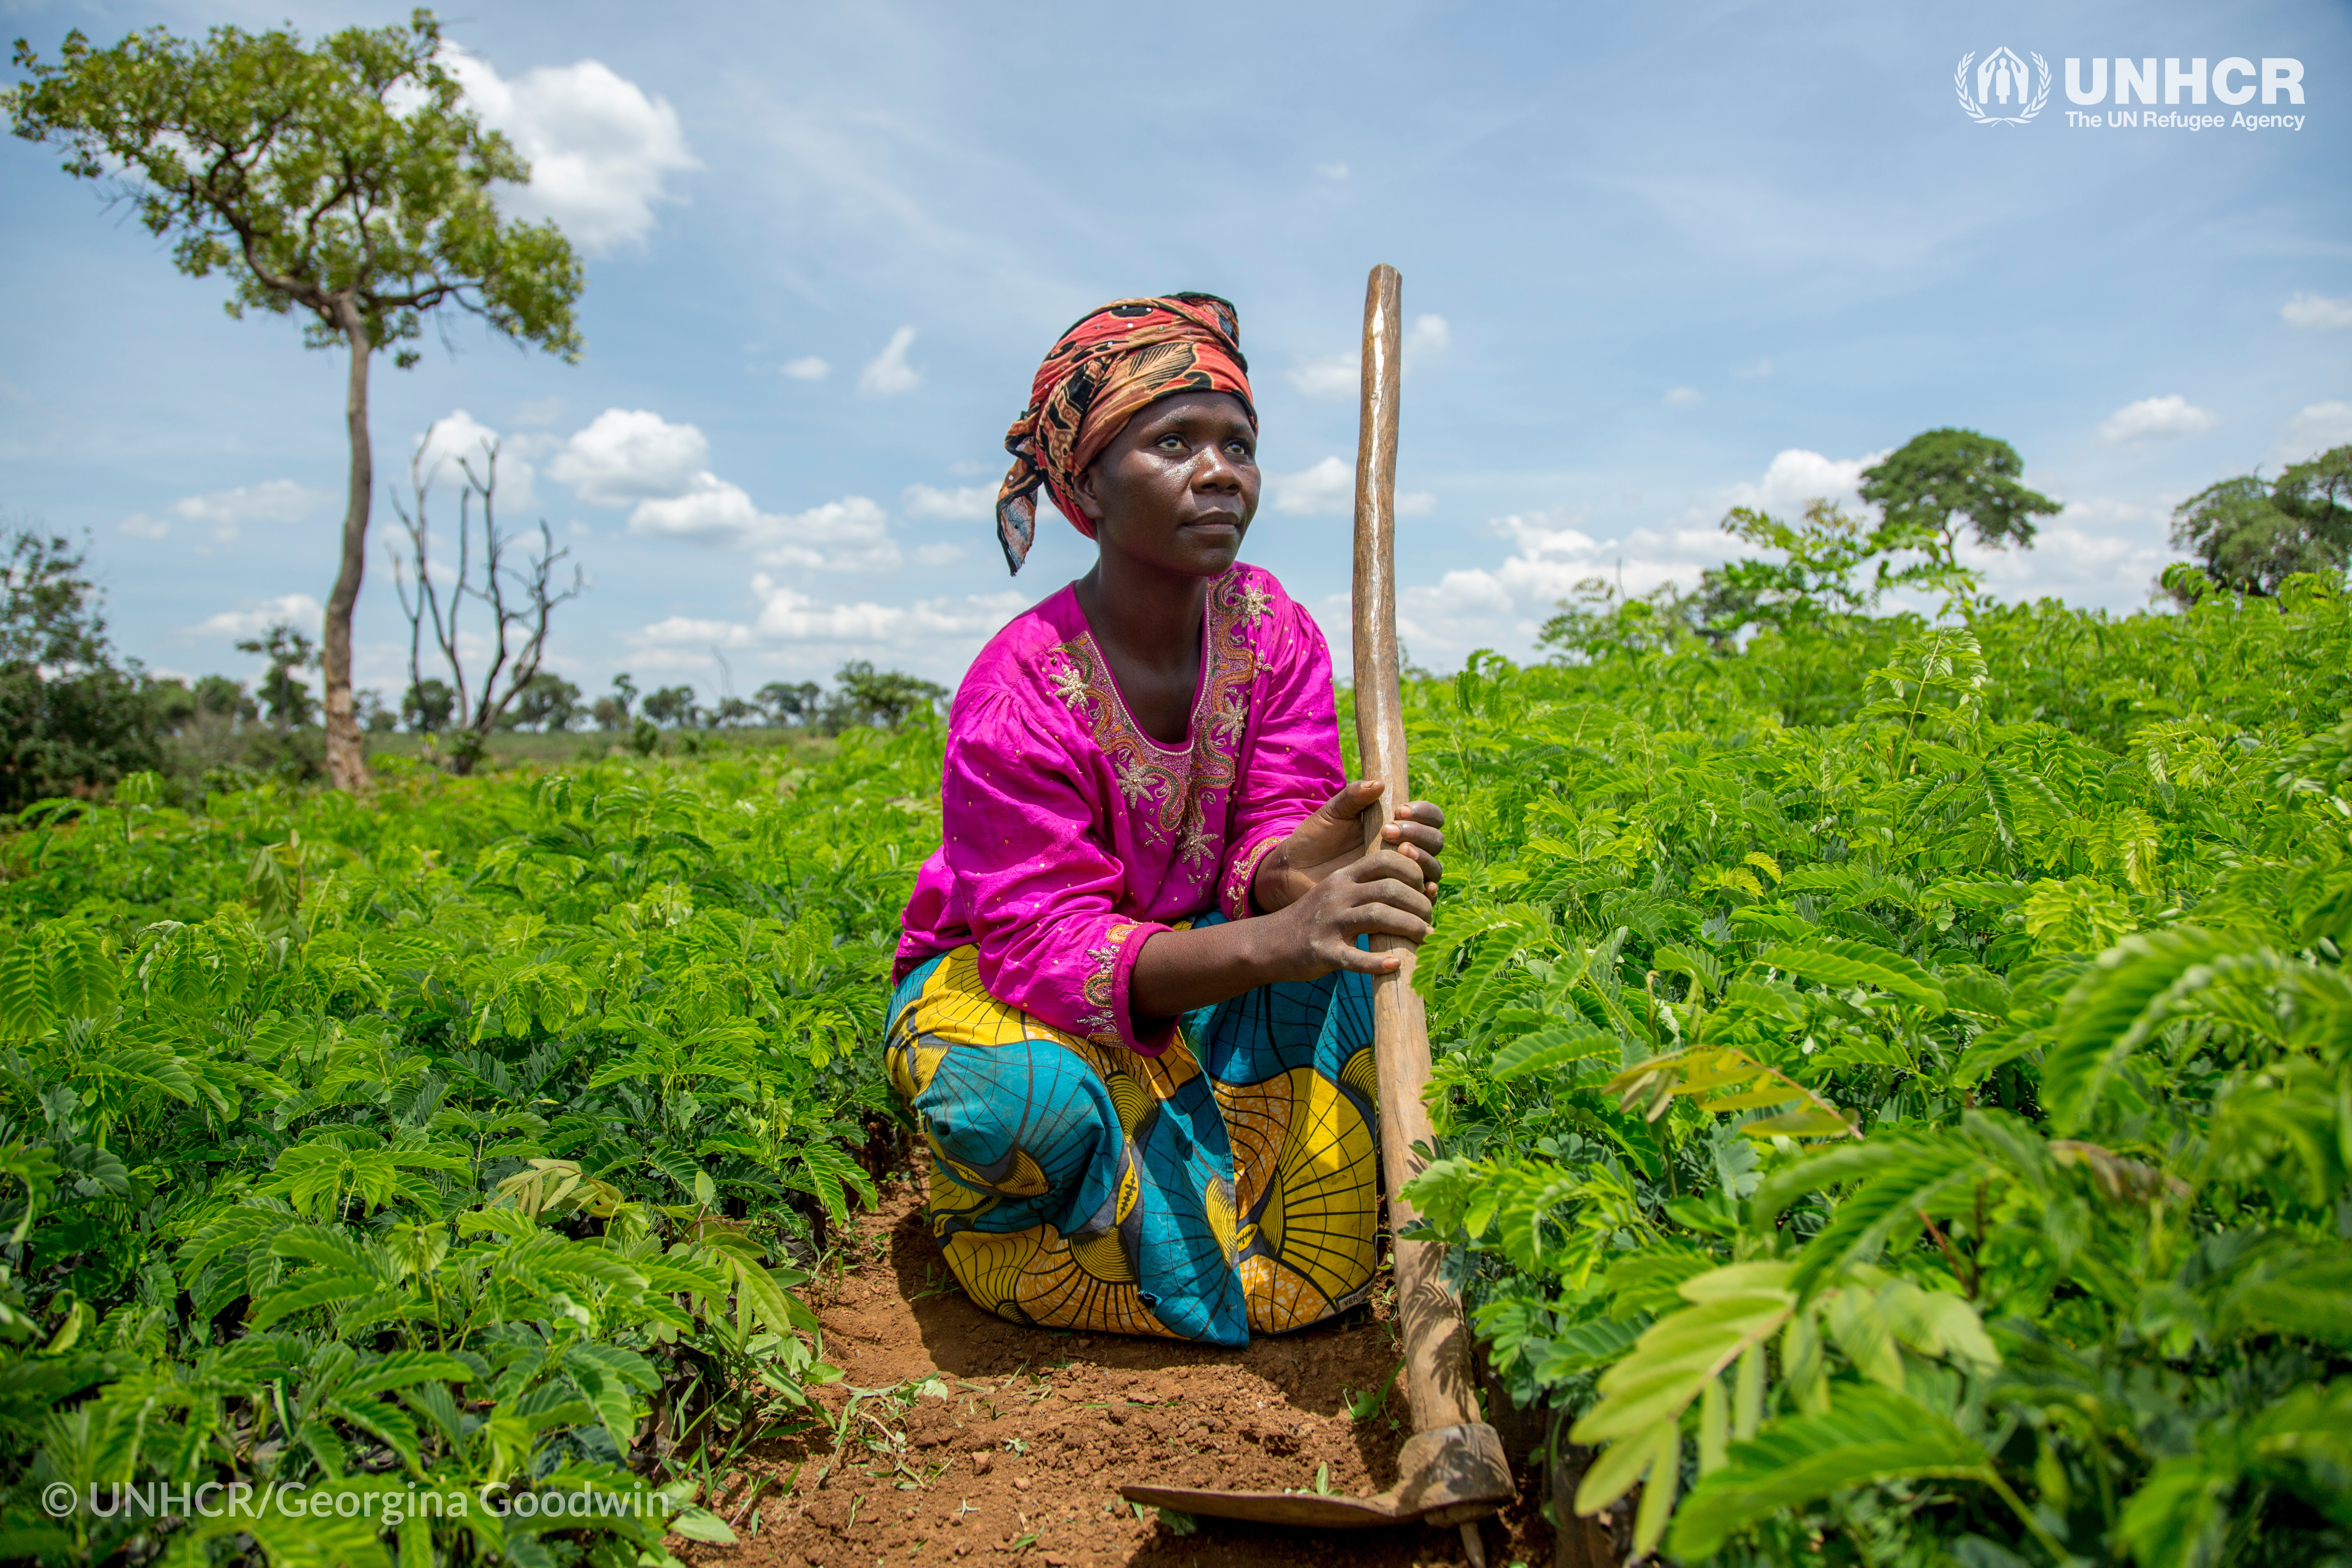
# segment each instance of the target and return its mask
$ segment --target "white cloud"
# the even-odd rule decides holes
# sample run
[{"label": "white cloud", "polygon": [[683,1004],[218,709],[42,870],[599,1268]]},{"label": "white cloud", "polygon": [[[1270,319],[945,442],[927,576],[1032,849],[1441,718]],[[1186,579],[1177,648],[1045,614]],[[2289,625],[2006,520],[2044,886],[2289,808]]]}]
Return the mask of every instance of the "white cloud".
[{"label": "white cloud", "polygon": [[2280,463],[2302,462],[2326,450],[2352,442],[2352,402],[2330,401],[2307,405],[2290,419],[2284,433],[2273,456]]},{"label": "white cloud", "polygon": [[761,634],[776,640],[875,644],[892,639],[910,613],[909,607],[866,601],[846,604],[819,602],[807,595],[761,579],[754,582],[767,601],[757,624]]},{"label": "white cloud", "polygon": [[[288,479],[278,480],[184,498],[171,504],[169,510],[175,519],[208,527],[213,542],[225,545],[239,540],[244,523],[260,521],[291,523],[308,520],[331,499],[326,492],[310,489]],[[159,541],[169,533],[170,521],[141,513],[125,520],[121,529],[135,537]]]},{"label": "white cloud", "polygon": [[815,570],[884,571],[902,564],[902,553],[888,533],[887,513],[870,499],[853,495],[795,513],[762,513],[740,487],[704,472],[679,496],[642,500],[630,513],[627,529],[634,534],[752,549],[762,564]]},{"label": "white cloud", "polygon": [[797,513],[761,517],[758,560],[765,565],[841,571],[889,571],[903,564],[901,551],[888,534],[887,515],[881,507],[864,496],[851,495]]},{"label": "white cloud", "polygon": [[1268,474],[1265,481],[1272,510],[1286,514],[1307,515],[1346,511],[1353,507],[1355,477],[1352,464],[1330,455],[1307,469],[1292,474]]},{"label": "white cloud", "polygon": [[1012,588],[987,595],[946,595],[908,604],[825,601],[762,573],[751,581],[761,608],[751,623],[673,616],[631,633],[632,659],[643,668],[676,669],[709,668],[713,648],[809,673],[845,658],[866,658],[952,681],[990,636],[1030,606],[1031,596]]},{"label": "white cloud", "polygon": [[781,369],[782,374],[789,378],[804,381],[820,381],[829,376],[832,367],[826,360],[814,354],[795,358],[783,363]]},{"label": "white cloud", "polygon": [[[481,480],[496,479],[498,506],[510,515],[537,505],[534,468],[494,430],[460,408],[435,422],[415,443],[413,476],[421,479],[427,490],[455,493],[464,485],[467,468]],[[494,449],[498,452],[495,469],[490,462]]]},{"label": "white cloud", "polygon": [[917,334],[913,326],[901,326],[892,336],[880,353],[865,366],[860,375],[858,389],[862,394],[873,396],[887,396],[911,391],[921,384],[921,374],[907,364],[907,353]]},{"label": "white cloud", "polygon": [[871,500],[856,494],[796,513],[765,513],[741,487],[710,471],[709,441],[696,426],[668,422],[650,411],[609,409],[562,444],[547,470],[589,504],[630,510],[626,529],[633,534],[753,550],[763,564],[836,571],[886,571],[902,565],[903,554],[889,534],[886,511]]},{"label": "white cloud", "polygon": [[945,542],[937,542],[918,547],[913,552],[913,559],[919,565],[936,566],[950,564],[965,558],[969,552],[964,545]]},{"label": "white cloud", "polygon": [[[1523,658],[1560,600],[1596,577],[1637,596],[1670,581],[1686,588],[1695,586],[1704,567],[1728,556],[1728,541],[1722,535],[1679,530],[1671,539],[1640,529],[1621,539],[1595,540],[1561,514],[1538,512],[1497,519],[1491,529],[1513,539],[1517,548],[1497,568],[1449,569],[1435,584],[1412,584],[1400,589],[1398,607],[1399,633],[1419,660],[1439,666],[1456,663],[1475,647],[1495,647]],[[1345,595],[1339,595],[1332,611],[1344,623]],[[1333,630],[1345,647],[1344,626]]]},{"label": "white cloud", "polygon": [[648,499],[681,496],[707,474],[709,458],[709,443],[696,426],[670,423],[650,411],[611,408],[570,437],[546,468],[551,477],[572,488],[583,503],[616,507]]},{"label": "white cloud", "polygon": [[[1349,352],[1304,359],[1285,373],[1286,379],[1300,392],[1311,397],[1339,398],[1360,395],[1360,351]],[[1430,313],[1416,318],[1402,337],[1402,373],[1410,374],[1419,363],[1445,351],[1451,344],[1450,326],[1444,318]]]},{"label": "white cloud", "polygon": [[457,463],[465,463],[480,475],[489,458],[489,449],[499,444],[499,433],[464,409],[455,409],[425,426],[425,433],[416,437],[416,470],[425,477],[425,484],[460,484],[464,481]]},{"label": "white cloud", "polygon": [[242,609],[217,613],[187,630],[196,636],[230,640],[256,637],[272,624],[283,621],[315,637],[323,616],[320,602],[308,594],[291,594],[264,600],[247,600]]},{"label": "white cloud", "polygon": [[1666,391],[1662,400],[1664,405],[1671,407],[1692,407],[1704,405],[1706,400],[1703,394],[1689,386],[1677,386]]},{"label": "white cloud", "polygon": [[[2124,608],[2144,596],[2165,564],[2179,557],[2167,542],[2169,504],[2137,503],[2111,497],[2069,503],[2060,516],[2040,530],[2030,551],[1987,548],[1964,536],[1958,551],[1962,563],[1983,574],[1987,588],[1999,595],[2021,600],[2057,597],[2074,603]],[[1939,603],[1933,595],[1894,596],[1890,600],[1931,614]]]},{"label": "white cloud", "polygon": [[2282,318],[2292,326],[2309,330],[2331,330],[2352,329],[2352,298],[2335,298],[2298,291],[2282,309]]},{"label": "white cloud", "polygon": [[298,522],[305,520],[331,498],[324,492],[310,489],[289,480],[282,479],[182,499],[171,508],[176,515],[190,521],[235,524],[248,521]]},{"label": "white cloud", "polygon": [[507,195],[507,205],[521,216],[554,219],[571,238],[592,254],[643,240],[656,223],[655,202],[683,200],[666,187],[667,176],[702,166],[690,151],[673,107],[592,58],[564,67],[538,67],[509,81],[481,58],[453,51],[446,60],[487,124],[504,132],[532,166],[530,184]]},{"label": "white cloud", "polygon": [[638,502],[629,516],[628,528],[632,533],[723,545],[749,544],[764,521],[747,491],[706,471],[696,474],[683,492],[674,496],[648,498]]},{"label": "white cloud", "polygon": [[902,495],[902,505],[908,517],[941,521],[984,521],[992,517],[999,487],[990,484],[941,489],[919,483],[907,487]]},{"label": "white cloud", "polygon": [[2206,433],[2220,422],[2217,416],[2188,403],[2184,396],[2177,395],[2144,398],[2115,411],[2098,426],[2101,438],[2113,443],[2135,443],[2148,439],[2163,439]]},{"label": "white cloud", "polygon": [[1360,381],[1360,356],[1356,352],[1307,358],[1286,372],[1286,376],[1297,390],[1308,396],[1334,398],[1359,394]]},{"label": "white cloud", "polygon": [[1770,376],[1773,373],[1773,361],[1764,357],[1749,364],[1734,367],[1730,374],[1741,379],[1759,379]]},{"label": "white cloud", "polygon": [[1490,531],[1510,538],[1516,545],[1518,557],[1532,560],[1583,558],[1594,554],[1601,547],[1575,523],[1584,521],[1580,508],[1576,513],[1548,511],[1507,515],[1490,523]]},{"label": "white cloud", "polygon": [[756,626],[763,636],[783,641],[883,644],[902,647],[924,641],[964,639],[973,647],[1030,605],[1030,595],[1010,589],[989,595],[940,596],[903,605],[824,603],[762,574],[752,579],[752,588],[765,601]]},{"label": "white cloud", "polygon": [[[1293,516],[1351,512],[1355,502],[1355,473],[1352,462],[1331,455],[1305,470],[1291,474],[1270,474],[1265,477],[1266,507],[1276,512]],[[1394,508],[1398,516],[1425,515],[1435,510],[1438,498],[1429,491],[1405,491],[1395,496]]]},{"label": "white cloud", "polygon": [[755,640],[751,627],[740,624],[704,618],[672,616],[645,627],[635,637],[644,644],[670,647],[688,646],[693,647],[738,648],[751,647]]},{"label": "white cloud", "polygon": [[1861,472],[1889,455],[1891,447],[1852,459],[1834,459],[1811,450],[1792,448],[1777,453],[1759,482],[1731,486],[1712,509],[1696,509],[1685,521],[1714,524],[1729,507],[1745,506],[1771,510],[1798,508],[1815,499],[1844,503],[1857,502]]},{"label": "white cloud", "polygon": [[1326,179],[1335,181],[1343,181],[1349,178],[1350,174],[1349,165],[1343,162],[1328,162],[1314,165],[1314,173]]}]

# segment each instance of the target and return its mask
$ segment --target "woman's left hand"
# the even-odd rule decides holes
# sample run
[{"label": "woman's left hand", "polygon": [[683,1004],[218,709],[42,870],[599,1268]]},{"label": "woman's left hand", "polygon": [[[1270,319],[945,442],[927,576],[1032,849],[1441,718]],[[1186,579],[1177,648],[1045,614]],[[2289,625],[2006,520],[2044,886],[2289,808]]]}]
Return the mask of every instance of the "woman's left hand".
[{"label": "woman's left hand", "polygon": [[[1367,854],[1361,816],[1384,793],[1385,784],[1370,780],[1349,782],[1265,856],[1255,878],[1252,898],[1258,909],[1268,913],[1286,907],[1327,878],[1361,859]],[[1409,802],[1383,831],[1381,847],[1401,851],[1422,869],[1424,895],[1434,897],[1442,871],[1444,813],[1433,802]]]}]

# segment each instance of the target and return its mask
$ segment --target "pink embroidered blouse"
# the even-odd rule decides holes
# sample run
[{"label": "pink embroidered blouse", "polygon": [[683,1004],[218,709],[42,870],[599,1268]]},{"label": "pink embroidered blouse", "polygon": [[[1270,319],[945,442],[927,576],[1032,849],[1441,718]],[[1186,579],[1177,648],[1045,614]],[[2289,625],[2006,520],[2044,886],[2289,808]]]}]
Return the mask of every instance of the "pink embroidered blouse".
[{"label": "pink embroidered blouse", "polygon": [[896,969],[899,978],[931,954],[974,943],[981,981],[992,997],[1066,1032],[1154,1056],[1167,1045],[1168,1027],[1139,1038],[1129,1006],[1131,966],[1149,936],[1215,908],[1233,920],[1249,916],[1252,881],[1265,854],[1343,784],[1328,647],[1316,623],[1265,571],[1239,563],[1210,587],[1201,679],[1184,745],[1161,746],[1132,719],[1071,587],[1065,587],[999,631],[976,659],[951,702],[943,786],[944,845],[923,866],[907,910]]}]

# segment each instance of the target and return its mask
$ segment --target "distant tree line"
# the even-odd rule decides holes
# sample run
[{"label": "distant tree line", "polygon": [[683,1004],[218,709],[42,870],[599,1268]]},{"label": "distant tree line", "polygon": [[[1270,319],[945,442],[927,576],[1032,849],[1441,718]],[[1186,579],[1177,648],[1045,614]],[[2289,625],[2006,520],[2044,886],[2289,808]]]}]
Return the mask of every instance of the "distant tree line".
[{"label": "distant tree line", "polygon": [[[497,724],[498,729],[558,732],[582,731],[632,732],[641,724],[656,731],[793,727],[828,735],[854,727],[896,728],[919,713],[934,712],[948,690],[935,683],[896,670],[877,670],[869,660],[853,660],[840,667],[831,690],[816,682],[769,681],[747,699],[726,693],[707,703],[692,684],[664,685],[644,692],[631,673],[616,674],[607,693],[589,700],[576,684],[543,669],[526,681]],[[411,687],[397,716],[380,711],[376,725],[432,733],[451,724],[456,696],[446,682],[430,678]]]},{"label": "distant tree line", "polygon": [[[1874,612],[1889,590],[1924,591],[1964,605],[1981,591],[1981,574],[1961,563],[1958,549],[1966,536],[1989,548],[2030,550],[2037,534],[2035,519],[2059,513],[2062,503],[2022,485],[2022,461],[2010,443],[1969,430],[1945,428],[1923,433],[1861,473],[1858,510],[1815,499],[1790,520],[1750,507],[1734,507],[1721,521],[1725,532],[1769,552],[1706,569],[1694,590],[1668,583],[1631,601],[1600,577],[1580,582],[1539,634],[1538,644],[1573,658],[1599,657],[1625,644],[1659,645],[1693,636],[1722,647],[1754,631],[1789,631]],[[2352,569],[2352,446],[2342,446],[2287,468],[2271,480],[2255,474],[2221,480],[2180,503],[2172,517],[2171,542],[2190,556],[2198,571],[2166,570],[2157,585],[2181,605],[2214,591],[2269,598],[2296,573],[2340,580]]]},{"label": "distant tree line", "polygon": [[[115,649],[83,546],[18,522],[0,525],[0,813],[15,813],[41,799],[93,794],[128,773],[152,769],[188,794],[247,787],[271,779],[307,784],[328,777],[320,695],[305,675],[320,670],[320,650],[310,636],[286,624],[273,625],[236,645],[265,666],[251,685],[218,673],[189,679],[155,674]],[[498,731],[607,733],[646,753],[661,748],[666,731],[787,728],[826,735],[856,726],[896,727],[934,710],[947,692],[939,685],[860,660],[843,665],[830,689],[814,682],[770,682],[746,700],[724,693],[708,703],[690,684],[662,687],[642,696],[631,675],[617,676],[609,693],[587,702],[575,684],[542,668],[523,683],[494,722]],[[364,731],[440,735],[451,729],[457,698],[446,681],[413,681],[395,707],[364,689],[355,694],[355,716]]]}]

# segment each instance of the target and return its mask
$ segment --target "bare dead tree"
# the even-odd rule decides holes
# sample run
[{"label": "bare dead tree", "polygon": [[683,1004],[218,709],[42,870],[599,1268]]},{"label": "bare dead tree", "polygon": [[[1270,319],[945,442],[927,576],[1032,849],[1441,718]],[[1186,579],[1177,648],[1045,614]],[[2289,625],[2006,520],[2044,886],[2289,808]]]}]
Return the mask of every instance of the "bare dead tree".
[{"label": "bare dead tree", "polygon": [[[479,469],[470,457],[436,456],[429,468],[425,460],[433,444],[428,437],[411,459],[411,503],[392,500],[411,552],[404,559],[396,542],[387,547],[402,606],[411,625],[411,691],[423,692],[425,636],[429,633],[454,696],[448,726],[455,735],[448,766],[460,775],[472,773],[500,719],[539,673],[553,609],[585,592],[585,580],[575,563],[569,584],[560,585],[555,573],[572,552],[556,548],[544,518],[538,522],[539,550],[516,563],[518,536],[502,532],[495,518],[499,443],[485,442]],[[437,584],[431,567],[431,533],[427,512],[429,493],[443,464],[454,461],[461,476],[455,573]],[[478,686],[469,681],[461,648],[460,620],[469,597],[488,610],[491,659]]]}]

